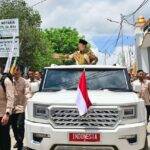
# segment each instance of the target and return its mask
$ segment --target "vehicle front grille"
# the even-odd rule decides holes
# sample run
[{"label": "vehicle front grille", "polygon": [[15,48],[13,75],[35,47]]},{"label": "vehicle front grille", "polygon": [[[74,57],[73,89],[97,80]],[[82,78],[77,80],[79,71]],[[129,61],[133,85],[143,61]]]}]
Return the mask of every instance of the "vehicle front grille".
[{"label": "vehicle front grille", "polygon": [[77,108],[67,107],[51,107],[50,110],[50,120],[54,128],[115,128],[118,123],[120,119],[119,115],[119,111],[117,107],[100,107],[92,108],[83,116],[79,116],[79,114]]}]

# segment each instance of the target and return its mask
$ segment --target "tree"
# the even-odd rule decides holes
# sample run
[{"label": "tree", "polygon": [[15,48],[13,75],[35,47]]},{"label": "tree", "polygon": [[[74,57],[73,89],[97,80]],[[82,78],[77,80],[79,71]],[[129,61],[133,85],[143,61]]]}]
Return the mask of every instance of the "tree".
[{"label": "tree", "polygon": [[74,52],[76,50],[78,42],[80,37],[78,31],[75,29],[63,27],[64,28],[52,28],[48,30],[49,29],[44,30],[46,31],[44,32],[48,40],[51,44],[52,48],[55,53],[70,54]]},{"label": "tree", "polygon": [[43,39],[43,33],[40,28],[41,20],[41,18],[38,12],[33,10],[33,8],[29,7],[24,0],[1,0],[0,5],[0,19],[17,18],[19,19],[19,31],[20,49],[20,55],[19,60],[20,64],[24,65],[25,66],[29,66],[34,67],[34,65],[36,66],[37,59],[35,57],[35,53],[39,53],[41,54],[48,50],[48,43],[44,42]]},{"label": "tree", "polygon": [[45,32],[41,32],[41,42],[43,43],[40,43],[46,46],[46,49],[43,51],[41,51],[37,48],[34,53],[33,56],[34,62],[32,64],[32,68],[35,69],[39,70],[46,66],[50,66],[52,63],[55,64],[59,64],[59,61],[52,58],[53,53],[50,42],[48,40],[44,33]]}]

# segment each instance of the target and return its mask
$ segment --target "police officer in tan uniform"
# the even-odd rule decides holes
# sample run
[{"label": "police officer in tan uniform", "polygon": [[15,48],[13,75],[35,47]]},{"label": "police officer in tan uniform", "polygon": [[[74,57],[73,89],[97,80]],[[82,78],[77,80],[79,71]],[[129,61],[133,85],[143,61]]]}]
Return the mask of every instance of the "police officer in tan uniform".
[{"label": "police officer in tan uniform", "polygon": [[[14,89],[12,81],[7,77],[3,80],[3,84],[2,81],[3,76],[0,73],[0,150],[10,150],[11,146],[10,140],[10,136],[9,132],[10,130],[9,125],[10,115],[12,112],[13,107],[14,103]],[[0,71],[1,73],[1,69],[0,67]]]},{"label": "police officer in tan uniform", "polygon": [[21,70],[20,66],[17,66],[14,71],[14,88],[15,100],[13,112],[11,118],[11,123],[14,134],[14,136],[17,142],[14,147],[14,148],[18,148],[18,150],[22,150],[23,148],[24,130],[25,111],[26,102],[31,96],[30,88],[28,83],[21,75]]},{"label": "police officer in tan uniform", "polygon": [[96,64],[98,60],[98,59],[93,52],[89,49],[87,47],[88,42],[83,39],[80,39],[79,42],[78,46],[78,50],[74,53],[68,56],[68,59],[73,60],[77,65]]}]

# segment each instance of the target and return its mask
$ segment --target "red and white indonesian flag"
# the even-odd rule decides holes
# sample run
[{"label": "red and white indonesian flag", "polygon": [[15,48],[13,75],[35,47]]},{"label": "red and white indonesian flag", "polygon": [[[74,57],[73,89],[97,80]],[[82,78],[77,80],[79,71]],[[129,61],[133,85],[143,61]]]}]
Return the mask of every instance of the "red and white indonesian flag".
[{"label": "red and white indonesian flag", "polygon": [[78,108],[80,116],[85,115],[83,114],[87,113],[88,109],[92,104],[89,98],[87,88],[86,80],[86,76],[85,71],[83,71],[80,78],[77,91],[78,92],[77,95],[76,104]]}]

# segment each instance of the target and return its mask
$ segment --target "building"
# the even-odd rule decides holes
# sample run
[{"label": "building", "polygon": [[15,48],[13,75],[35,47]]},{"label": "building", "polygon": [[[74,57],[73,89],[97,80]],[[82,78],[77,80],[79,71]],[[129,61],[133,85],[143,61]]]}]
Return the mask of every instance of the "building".
[{"label": "building", "polygon": [[143,17],[139,17],[137,20],[135,30],[135,39],[136,43],[135,41],[136,53],[136,61],[137,67],[138,69],[142,69],[144,71],[148,73],[150,73],[150,20],[145,20],[145,18]]}]

